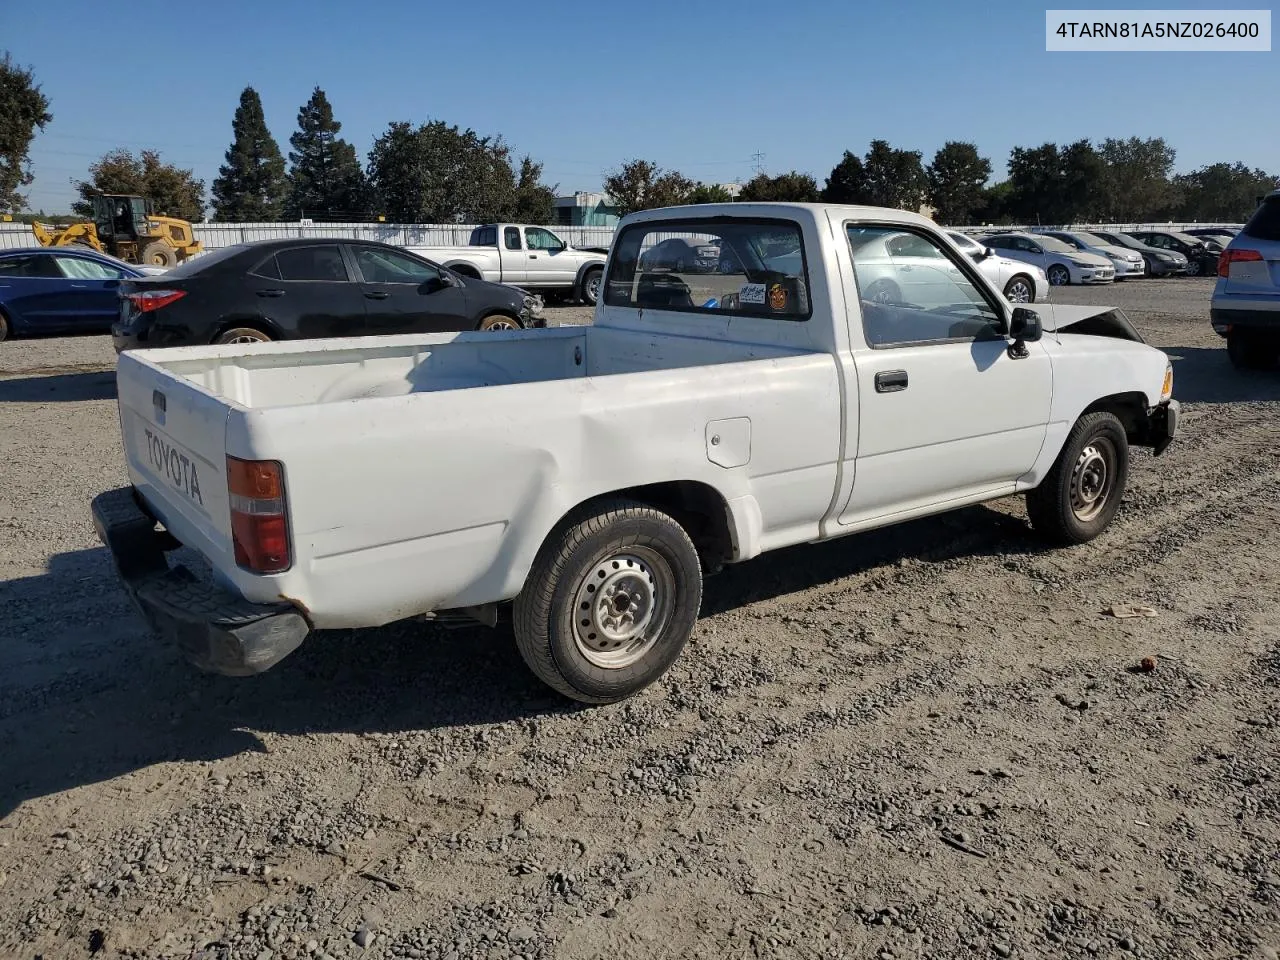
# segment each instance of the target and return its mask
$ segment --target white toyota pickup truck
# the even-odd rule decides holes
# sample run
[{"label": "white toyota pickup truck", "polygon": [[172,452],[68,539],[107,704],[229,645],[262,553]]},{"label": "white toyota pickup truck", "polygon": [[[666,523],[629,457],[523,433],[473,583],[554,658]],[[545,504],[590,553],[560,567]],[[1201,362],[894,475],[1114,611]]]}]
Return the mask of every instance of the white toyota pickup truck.
[{"label": "white toyota pickup truck", "polygon": [[[1012,304],[927,219],[905,212],[865,207],[739,203],[652,210],[630,216],[620,225],[593,326],[480,334],[462,333],[130,351],[118,360],[118,408],[132,486],[99,495],[92,504],[96,527],[147,622],[205,669],[238,676],[268,669],[317,629],[370,627],[412,617],[464,615],[492,625],[511,602],[515,639],[533,673],[568,697],[599,704],[630,696],[660,676],[680,654],[699,614],[703,574],[784,546],[827,539],[1024,492],[1032,526],[1056,543],[1079,544],[1103,532],[1124,496],[1131,445],[1165,450],[1179,423],[1169,362],[1111,308]],[[732,252],[737,272],[686,273],[641,268],[643,252],[674,235]],[[204,555],[213,574],[203,579],[165,557],[179,543]],[[918,239],[905,263],[891,254],[902,233]]]},{"label": "white toyota pickup truck", "polygon": [[592,306],[596,304],[607,253],[604,249],[574,248],[546,227],[501,223],[478,226],[472,232],[469,245],[461,247],[439,247],[425,246],[408,248],[448,268],[457,274],[499,283],[512,284],[535,291],[560,291],[576,295]]}]

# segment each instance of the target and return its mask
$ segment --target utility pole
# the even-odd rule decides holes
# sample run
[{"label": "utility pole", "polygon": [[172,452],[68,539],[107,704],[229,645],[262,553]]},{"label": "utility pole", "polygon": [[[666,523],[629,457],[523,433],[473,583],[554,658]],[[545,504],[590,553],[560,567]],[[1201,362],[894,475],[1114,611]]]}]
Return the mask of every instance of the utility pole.
[{"label": "utility pole", "polygon": [[752,164],[753,175],[757,176],[764,173],[764,162],[765,154],[758,151],[752,155],[753,166]]}]

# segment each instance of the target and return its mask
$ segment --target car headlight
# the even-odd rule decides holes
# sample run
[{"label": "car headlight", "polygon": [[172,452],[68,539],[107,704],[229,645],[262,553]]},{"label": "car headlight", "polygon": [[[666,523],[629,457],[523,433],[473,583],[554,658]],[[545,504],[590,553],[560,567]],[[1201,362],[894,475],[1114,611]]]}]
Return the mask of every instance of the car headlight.
[{"label": "car headlight", "polygon": [[1070,262],[1074,265],[1081,268],[1095,268],[1095,264],[1075,259],[1071,259]]},{"label": "car headlight", "polygon": [[1173,381],[1173,370],[1171,362],[1167,362],[1161,393],[1161,401],[1168,400],[1172,397]]},{"label": "car headlight", "polygon": [[1158,260],[1165,262],[1174,262],[1178,259],[1173,255],[1166,253],[1158,253],[1155,255]]}]

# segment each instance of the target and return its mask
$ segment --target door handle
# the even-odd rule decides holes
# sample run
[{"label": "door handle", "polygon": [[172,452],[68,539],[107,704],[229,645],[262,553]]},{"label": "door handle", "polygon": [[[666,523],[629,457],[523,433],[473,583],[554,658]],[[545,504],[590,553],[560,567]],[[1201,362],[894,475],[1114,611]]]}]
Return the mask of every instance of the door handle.
[{"label": "door handle", "polygon": [[269,298],[280,297],[284,295],[285,291],[281,289],[266,289],[256,291],[256,295],[260,297]]},{"label": "door handle", "polygon": [[373,300],[384,300],[389,297],[389,293],[382,291],[370,291],[363,294],[365,298]]},{"label": "door handle", "polygon": [[904,369],[878,372],[874,378],[876,392],[883,393],[899,392],[906,389],[908,385],[908,374]]},{"label": "door handle", "polygon": [[87,288],[88,285],[83,283],[73,283],[69,285],[76,289],[82,289]]},{"label": "door handle", "polygon": [[535,259],[537,259],[537,255],[535,254],[530,254],[529,257],[530,260]]}]

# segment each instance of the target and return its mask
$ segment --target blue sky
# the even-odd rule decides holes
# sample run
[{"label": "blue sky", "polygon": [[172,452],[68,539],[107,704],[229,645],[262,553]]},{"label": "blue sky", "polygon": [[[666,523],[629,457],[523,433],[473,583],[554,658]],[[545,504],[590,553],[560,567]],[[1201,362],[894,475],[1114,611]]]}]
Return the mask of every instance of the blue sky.
[{"label": "blue sky", "polygon": [[[326,90],[339,121],[362,157],[389,121],[439,119],[503,137],[545,163],[545,179],[565,193],[599,188],[603,172],[634,156],[712,183],[750,178],[757,151],[771,174],[797,168],[822,180],[846,148],[861,155],[874,137],[931,155],[946,139],[972,140],[1002,175],[1010,147],[1086,137],[1163,136],[1177,149],[1179,171],[1222,160],[1280,168],[1280,125],[1270,118],[1280,77],[1279,53],[1047,53],[1044,49],[1044,10],[1069,6],[1016,0],[951,0],[736,2],[505,0],[446,5],[419,0],[163,2],[132,0],[126,17],[108,17],[102,0],[67,0],[54,4],[0,3],[0,46],[36,72],[55,118],[33,145],[32,207],[65,210],[90,162],[112,147],[152,148],[211,183],[231,137],[231,115],[245,84],[260,91],[271,130],[286,153],[298,110],[317,83]],[[1125,8],[1212,8],[1212,3],[1130,3]]]}]

